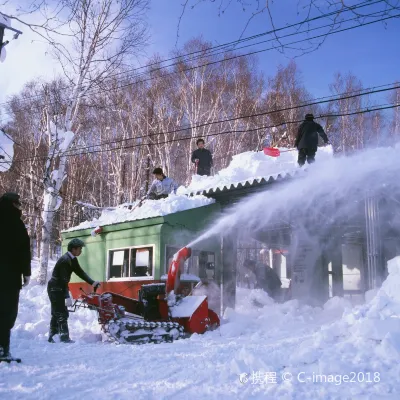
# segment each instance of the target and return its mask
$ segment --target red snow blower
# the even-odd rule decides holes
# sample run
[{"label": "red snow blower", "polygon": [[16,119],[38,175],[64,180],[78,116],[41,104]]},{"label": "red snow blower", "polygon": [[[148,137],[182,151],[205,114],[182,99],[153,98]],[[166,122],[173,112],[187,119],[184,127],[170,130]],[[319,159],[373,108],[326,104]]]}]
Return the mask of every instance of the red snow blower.
[{"label": "red snow blower", "polygon": [[181,338],[187,337],[194,333],[200,334],[218,327],[220,323],[218,315],[208,308],[207,296],[184,295],[180,290],[180,276],[184,269],[184,263],[191,255],[191,249],[185,246],[175,254],[169,268],[167,282],[142,285],[139,291],[139,299],[133,299],[110,292],[99,294],[95,292],[90,294],[85,293],[74,303],[74,308],[89,308],[97,311],[98,319],[103,331],[109,339],[118,343],[129,343],[133,344],[169,342]]}]

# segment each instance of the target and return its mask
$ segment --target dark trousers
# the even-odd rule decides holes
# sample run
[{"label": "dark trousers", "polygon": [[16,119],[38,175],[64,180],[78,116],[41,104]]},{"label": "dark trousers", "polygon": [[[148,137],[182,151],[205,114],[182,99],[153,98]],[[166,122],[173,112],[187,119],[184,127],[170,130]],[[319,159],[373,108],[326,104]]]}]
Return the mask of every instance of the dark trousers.
[{"label": "dark trousers", "polygon": [[11,330],[15,323],[17,317],[18,311],[20,289],[0,289],[0,345],[3,349],[5,353],[9,353]]},{"label": "dark trousers", "polygon": [[301,166],[303,166],[307,160],[308,164],[311,164],[315,162],[315,156],[317,149],[315,148],[310,148],[312,149],[306,148],[301,148],[303,149],[299,149],[298,156],[298,164]]},{"label": "dark trousers", "polygon": [[197,175],[206,176],[210,176],[211,174],[211,168],[209,167],[202,167],[198,166],[197,169]]},{"label": "dark trousers", "polygon": [[65,305],[65,289],[55,286],[53,286],[49,283],[47,288],[48,294],[51,304],[51,316],[49,336],[50,341],[54,335],[59,334],[61,341],[68,341],[69,339],[68,319],[69,315],[67,307]]}]

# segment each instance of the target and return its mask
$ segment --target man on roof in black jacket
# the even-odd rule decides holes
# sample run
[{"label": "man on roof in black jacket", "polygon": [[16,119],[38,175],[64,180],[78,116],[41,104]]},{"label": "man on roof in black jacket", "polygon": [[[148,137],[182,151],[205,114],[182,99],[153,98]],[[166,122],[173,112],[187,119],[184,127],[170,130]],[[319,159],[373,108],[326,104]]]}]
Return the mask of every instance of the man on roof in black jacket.
[{"label": "man on roof in black jacket", "polygon": [[328,138],[321,125],[315,122],[313,114],[306,114],[305,120],[299,127],[297,136],[295,142],[295,147],[299,150],[298,157],[298,162],[299,166],[303,166],[306,161],[310,164],[315,161],[315,155],[317,151],[318,145],[318,136],[319,134],[327,145],[329,142]]},{"label": "man on roof in black jacket", "polygon": [[196,164],[196,174],[206,176],[210,176],[211,172],[211,169],[213,165],[213,161],[211,152],[205,148],[205,143],[203,139],[198,139],[196,143],[198,147],[192,154],[191,161]]},{"label": "man on roof in black jacket", "polygon": [[48,341],[54,343],[53,337],[57,334],[60,334],[60,341],[66,343],[73,343],[69,336],[68,321],[69,314],[67,307],[72,306],[72,300],[69,294],[68,284],[73,272],[86,282],[96,288],[100,286],[100,283],[91,279],[82,269],[79,264],[77,258],[81,255],[84,242],[79,239],[72,239],[68,244],[68,251],[57,261],[47,288],[48,293],[51,304],[51,317],[49,337]]},{"label": "man on roof in black jacket", "polygon": [[19,296],[21,287],[29,284],[31,273],[31,263],[30,240],[25,225],[21,219],[20,198],[18,194],[9,192],[3,195],[0,199],[0,219],[1,223],[0,236],[0,255],[1,253],[0,265],[0,360],[6,360],[11,358],[10,351],[10,335],[18,313]]}]

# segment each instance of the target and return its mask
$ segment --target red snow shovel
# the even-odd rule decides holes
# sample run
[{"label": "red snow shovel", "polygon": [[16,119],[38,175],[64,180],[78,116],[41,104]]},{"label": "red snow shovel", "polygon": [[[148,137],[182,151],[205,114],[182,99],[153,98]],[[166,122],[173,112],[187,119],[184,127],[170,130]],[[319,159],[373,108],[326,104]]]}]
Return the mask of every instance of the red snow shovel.
[{"label": "red snow shovel", "polygon": [[263,150],[265,155],[273,157],[278,157],[283,153],[296,150],[295,148],[281,151],[277,148],[269,147],[264,147]]}]

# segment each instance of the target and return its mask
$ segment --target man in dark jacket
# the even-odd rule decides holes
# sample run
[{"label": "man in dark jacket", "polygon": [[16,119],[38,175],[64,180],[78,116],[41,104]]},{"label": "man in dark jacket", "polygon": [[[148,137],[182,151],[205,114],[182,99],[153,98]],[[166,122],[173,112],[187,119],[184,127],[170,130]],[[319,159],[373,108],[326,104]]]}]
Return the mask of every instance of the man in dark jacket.
[{"label": "man in dark jacket", "polygon": [[26,228],[21,218],[22,214],[19,208],[21,206],[19,194],[14,193],[5,193],[0,199],[0,219],[1,223],[0,234],[0,277],[0,359],[6,359],[11,358],[10,351],[10,335],[18,313],[19,294],[22,287],[29,284],[31,273],[31,264],[30,241]]},{"label": "man in dark jacket", "polygon": [[204,139],[198,139],[196,143],[198,148],[197,150],[193,151],[191,159],[192,163],[195,163],[196,167],[196,173],[199,175],[210,176],[213,163],[212,155],[210,151],[204,148],[205,144]]},{"label": "man in dark jacket", "polygon": [[100,283],[91,279],[82,269],[79,264],[77,258],[81,255],[84,244],[80,239],[72,239],[68,244],[68,251],[57,261],[47,288],[48,293],[51,304],[51,318],[49,336],[48,342],[55,343],[53,338],[56,334],[60,334],[60,341],[66,343],[73,343],[69,336],[68,321],[69,314],[67,307],[72,306],[72,300],[69,294],[68,284],[73,272],[86,282],[96,288],[100,286]]},{"label": "man in dark jacket", "polygon": [[306,114],[305,120],[299,127],[297,136],[295,142],[295,147],[299,150],[298,157],[298,162],[299,166],[303,166],[306,161],[310,164],[315,161],[315,155],[317,151],[318,143],[318,136],[319,134],[327,145],[329,143],[328,138],[321,125],[315,122],[313,114]]}]

